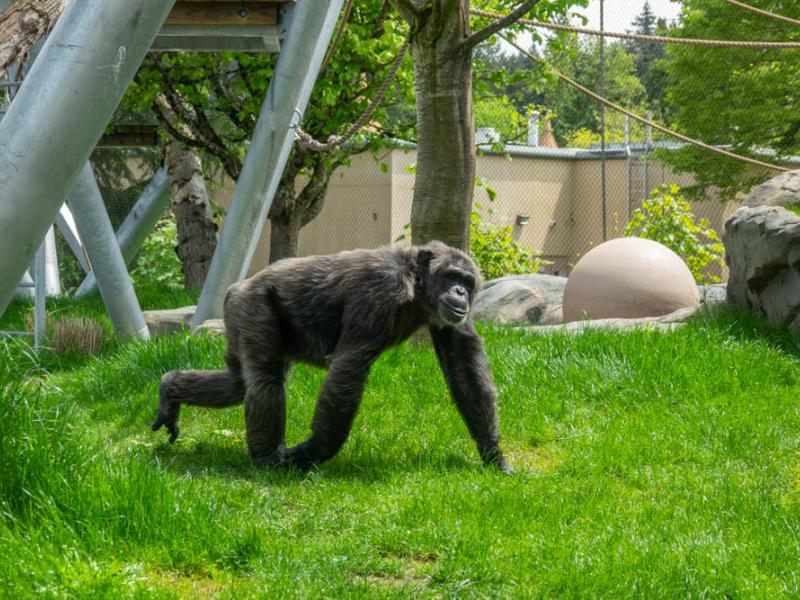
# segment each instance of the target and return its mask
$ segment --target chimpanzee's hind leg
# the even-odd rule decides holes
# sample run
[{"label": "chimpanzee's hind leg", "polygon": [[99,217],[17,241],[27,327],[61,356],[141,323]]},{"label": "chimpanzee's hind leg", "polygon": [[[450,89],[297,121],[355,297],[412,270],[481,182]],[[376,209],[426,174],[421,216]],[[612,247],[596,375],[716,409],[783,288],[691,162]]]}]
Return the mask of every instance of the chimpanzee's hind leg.
[{"label": "chimpanzee's hind leg", "polygon": [[275,464],[284,445],[285,439],[286,409],[286,401],[284,385],[288,368],[281,356],[267,356],[251,362],[245,358],[244,367],[246,390],[244,405],[247,445],[251,457],[258,462],[265,465]]},{"label": "chimpanzee's hind leg", "polygon": [[239,404],[244,400],[245,388],[241,373],[241,365],[229,338],[229,344],[225,359],[229,369],[225,371],[172,371],[163,376],[160,383],[159,404],[156,418],[152,425],[152,430],[156,431],[164,425],[169,435],[169,442],[173,443],[179,435],[178,421],[181,403],[210,408],[223,408]]}]

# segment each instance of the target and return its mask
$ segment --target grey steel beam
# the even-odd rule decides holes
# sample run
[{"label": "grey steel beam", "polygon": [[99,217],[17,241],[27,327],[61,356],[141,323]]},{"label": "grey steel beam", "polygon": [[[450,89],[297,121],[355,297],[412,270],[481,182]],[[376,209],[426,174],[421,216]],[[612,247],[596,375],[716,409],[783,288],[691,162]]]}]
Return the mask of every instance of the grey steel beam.
[{"label": "grey steel beam", "polygon": [[68,3],[0,124],[0,315],[4,312],[16,288],[60,206],[100,137],[113,112],[173,5],[175,0],[81,0]]},{"label": "grey steel beam", "polygon": [[152,47],[152,51],[172,51],[179,50],[216,52],[221,51],[232,51],[262,53],[276,53],[280,51],[280,26],[238,26],[165,25],[161,30]]},{"label": "grey steel beam", "polygon": [[207,319],[221,317],[223,299],[227,288],[245,275],[270,207],[294,140],[293,121],[305,109],[344,0],[302,0],[295,5],[284,44],[275,67],[244,164],[192,323],[195,328]]},{"label": "grey steel beam", "polygon": [[[170,201],[169,184],[166,168],[162,167],[155,174],[116,232],[116,239],[126,265],[130,264],[138,252],[147,236],[153,229],[158,220],[164,213]],[[75,297],[82,297],[93,293],[98,289],[94,273],[90,271],[75,293]]]},{"label": "grey steel beam", "polygon": [[121,252],[90,165],[86,162],[70,193],[68,201],[95,273],[103,300],[117,335],[125,337],[149,338],[148,330]]},{"label": "grey steel beam", "polygon": [[34,313],[34,344],[36,348],[43,347],[46,329],[46,287],[47,283],[46,260],[46,245],[44,241],[35,254],[34,263],[35,296]]},{"label": "grey steel beam", "polygon": [[60,296],[62,292],[55,237],[54,232],[54,228],[51,226],[46,233],[43,245],[44,246],[45,266],[46,295],[51,297]]},{"label": "grey steel beam", "polygon": [[71,211],[65,202],[60,208],[56,218],[56,223],[63,236],[79,263],[84,272],[88,273],[91,269],[86,253]]},{"label": "grey steel beam", "polygon": [[34,289],[35,285],[32,277],[30,271],[26,270],[15,292],[16,296],[32,300],[35,298],[35,294]]}]

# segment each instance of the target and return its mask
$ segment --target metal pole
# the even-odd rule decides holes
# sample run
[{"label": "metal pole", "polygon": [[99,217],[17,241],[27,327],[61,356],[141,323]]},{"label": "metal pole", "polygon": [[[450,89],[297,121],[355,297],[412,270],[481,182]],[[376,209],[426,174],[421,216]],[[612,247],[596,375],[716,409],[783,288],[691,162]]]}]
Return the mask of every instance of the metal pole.
[{"label": "metal pole", "polygon": [[69,2],[0,124],[0,315],[4,312],[18,283],[82,168],[171,8],[175,0],[82,0]]},{"label": "metal pole", "polygon": [[292,125],[302,114],[306,106],[340,10],[344,0],[301,0],[294,7],[291,24],[272,76],[247,155],[201,295],[191,326],[196,327],[206,319],[221,317],[223,299],[228,286],[245,276],[294,140]]},{"label": "metal pole", "polygon": [[628,213],[627,216],[628,221],[630,221],[632,214],[633,197],[632,180],[633,162],[631,146],[631,134],[630,127],[631,123],[629,115],[625,115],[624,122],[624,133],[626,156],[627,178]]},{"label": "metal pole", "polygon": [[63,236],[79,263],[84,272],[88,273],[91,269],[83,244],[78,233],[74,218],[71,211],[65,202],[60,208],[56,218],[56,223]]},{"label": "metal pole", "polygon": [[47,296],[61,296],[61,285],[54,229],[51,225],[46,234],[44,239],[45,259],[46,287]]},{"label": "metal pole", "polygon": [[46,329],[46,287],[47,283],[46,266],[46,254],[45,243],[43,242],[36,252],[34,262],[35,297],[34,310],[34,345],[37,349],[43,346]]},{"label": "metal pole", "polygon": [[[601,201],[602,223],[602,238],[604,242],[608,239],[607,230],[607,204],[606,181],[606,116],[605,105],[601,104],[600,110],[601,120]],[[600,36],[600,59],[599,82],[599,94],[605,97],[605,40],[604,36]],[[600,0],[600,30],[604,32],[604,0]]]},{"label": "metal pole", "polygon": [[35,300],[35,291],[34,293],[35,284],[29,270],[26,270],[15,292],[16,296],[31,300]]},{"label": "metal pole", "polygon": [[[644,162],[644,188],[643,192],[645,198],[649,197],[650,192],[649,175],[649,154],[652,148],[653,138],[653,129],[651,125],[648,125],[646,129],[646,143],[645,154],[643,158]],[[652,121],[653,117],[652,111],[648,111],[648,119]]]},{"label": "metal pole", "polygon": [[[146,237],[153,229],[157,221],[163,214],[170,201],[169,184],[166,169],[162,167],[155,174],[116,232],[116,239],[126,265],[129,265],[141,247]],[[90,271],[76,292],[74,297],[83,297],[93,293],[98,289],[94,273]]]},{"label": "metal pole", "polygon": [[77,225],[98,281],[99,288],[116,333],[121,336],[148,339],[149,333],[137,299],[99,189],[88,161],[84,166],[70,193],[69,204],[75,216]]}]

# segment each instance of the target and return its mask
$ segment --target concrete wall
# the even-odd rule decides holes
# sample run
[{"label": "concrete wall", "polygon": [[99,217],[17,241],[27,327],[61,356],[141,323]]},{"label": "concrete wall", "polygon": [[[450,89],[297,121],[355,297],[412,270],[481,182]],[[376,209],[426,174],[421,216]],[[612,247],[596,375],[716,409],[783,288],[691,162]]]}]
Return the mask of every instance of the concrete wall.
[{"label": "concrete wall", "polygon": [[[500,226],[511,226],[514,238],[542,252],[544,257],[554,263],[545,270],[549,272],[566,274],[579,257],[603,239],[602,228],[600,161],[596,159],[559,157],[482,155],[477,158],[477,175],[485,180],[498,194],[492,203],[483,189],[477,189],[475,197],[485,220]],[[415,151],[389,150],[376,159],[370,154],[354,156],[350,166],[340,168],[334,175],[322,213],[301,232],[299,254],[304,255],[330,253],[358,247],[373,247],[394,242],[410,221],[414,174],[407,169],[417,160]],[[620,237],[629,217],[628,186],[627,161],[622,157],[606,159],[607,219],[608,238]],[[695,215],[709,219],[715,229],[721,232],[724,221],[738,204],[708,200],[694,204]],[[652,189],[664,183],[691,184],[690,177],[676,175],[660,163],[648,163],[647,190]],[[258,245],[251,272],[268,265],[269,229],[268,223]],[[216,195],[217,201],[227,207],[233,187],[228,181]],[[517,225],[517,216],[529,217],[529,224]]]}]

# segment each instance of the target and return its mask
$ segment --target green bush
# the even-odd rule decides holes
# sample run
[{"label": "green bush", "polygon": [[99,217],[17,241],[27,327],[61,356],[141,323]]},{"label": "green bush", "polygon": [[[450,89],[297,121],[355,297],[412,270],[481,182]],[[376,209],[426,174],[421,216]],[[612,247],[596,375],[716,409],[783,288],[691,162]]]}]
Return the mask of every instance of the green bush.
[{"label": "green bush", "polygon": [[[532,273],[538,272],[545,263],[536,251],[524,244],[520,243],[513,238],[511,226],[503,227],[484,222],[478,212],[472,211],[470,227],[470,253],[487,281],[506,275]],[[480,209],[480,204],[475,206]]]},{"label": "green bush", "polygon": [[711,283],[720,281],[719,276],[709,273],[709,269],[715,265],[724,266],[724,248],[716,231],[712,229],[707,219],[696,221],[689,202],[684,199],[679,186],[673,184],[662,186],[652,191],[650,197],[643,201],[641,208],[637,209],[624,231],[625,235],[642,237],[659,242],[670,248],[685,260],[692,274],[699,283]]},{"label": "green bush", "polygon": [[154,230],[146,239],[135,262],[135,266],[131,272],[131,277],[136,287],[145,286],[155,286],[170,291],[183,290],[182,266],[175,252],[177,245],[177,232],[175,224],[169,217],[159,221]]}]

